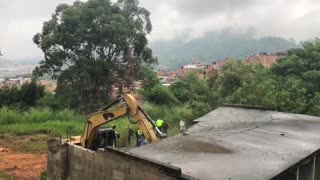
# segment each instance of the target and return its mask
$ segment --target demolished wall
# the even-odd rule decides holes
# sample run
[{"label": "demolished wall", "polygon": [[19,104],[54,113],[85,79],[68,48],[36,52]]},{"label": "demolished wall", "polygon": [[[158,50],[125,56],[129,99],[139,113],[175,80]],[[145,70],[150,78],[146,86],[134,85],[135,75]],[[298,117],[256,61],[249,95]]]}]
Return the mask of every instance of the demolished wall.
[{"label": "demolished wall", "polygon": [[170,165],[161,163],[127,153],[114,149],[99,150],[96,152],[66,143],[60,143],[60,140],[50,140],[48,143],[48,178],[51,180],[70,179],[74,180],[83,179],[94,179],[101,180],[105,179],[124,180],[148,180],[153,179],[170,180],[179,179],[183,180],[194,179],[194,178],[181,174],[181,169]]}]

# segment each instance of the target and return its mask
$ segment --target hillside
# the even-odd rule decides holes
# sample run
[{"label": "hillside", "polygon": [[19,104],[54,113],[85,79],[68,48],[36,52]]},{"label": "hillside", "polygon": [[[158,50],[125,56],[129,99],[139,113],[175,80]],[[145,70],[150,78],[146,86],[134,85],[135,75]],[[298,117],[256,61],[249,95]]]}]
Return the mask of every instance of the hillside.
[{"label": "hillside", "polygon": [[38,57],[25,59],[20,59],[12,60],[5,57],[0,57],[0,68],[12,68],[20,66],[34,65],[38,65],[39,61],[40,61]]},{"label": "hillside", "polygon": [[285,50],[299,46],[292,40],[287,40],[283,38],[278,37],[274,37],[254,38],[252,34],[248,33],[238,34],[240,33],[234,33],[227,31],[222,32],[211,32],[204,35],[203,37],[187,41],[183,38],[178,38],[168,41],[158,41],[150,44],[150,46],[153,50],[155,55],[159,58],[160,67],[170,68],[175,68],[184,64],[193,62],[195,61],[205,63],[210,63],[215,60],[219,60],[227,58],[227,57],[242,58],[250,54],[257,53],[262,51],[271,53]]}]

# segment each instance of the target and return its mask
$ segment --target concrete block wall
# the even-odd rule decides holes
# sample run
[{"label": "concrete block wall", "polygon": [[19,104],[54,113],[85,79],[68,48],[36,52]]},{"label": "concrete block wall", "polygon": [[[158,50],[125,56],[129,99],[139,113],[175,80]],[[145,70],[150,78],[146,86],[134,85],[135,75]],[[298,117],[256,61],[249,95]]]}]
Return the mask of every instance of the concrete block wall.
[{"label": "concrete block wall", "polygon": [[47,166],[47,170],[49,175],[49,179],[52,180],[57,180],[66,179],[68,174],[67,169],[67,164],[66,164],[68,160],[67,154],[68,146],[67,144],[61,144],[59,139],[53,139],[48,141],[47,158],[48,162]]},{"label": "concrete block wall", "polygon": [[180,168],[154,161],[135,155],[127,153],[114,149],[99,150],[95,152],[70,144],[61,144],[59,140],[50,140],[48,143],[48,176],[50,180],[66,179],[77,180],[89,180],[93,179],[98,180],[173,180],[178,179],[183,180],[196,179],[189,176],[182,174]]}]

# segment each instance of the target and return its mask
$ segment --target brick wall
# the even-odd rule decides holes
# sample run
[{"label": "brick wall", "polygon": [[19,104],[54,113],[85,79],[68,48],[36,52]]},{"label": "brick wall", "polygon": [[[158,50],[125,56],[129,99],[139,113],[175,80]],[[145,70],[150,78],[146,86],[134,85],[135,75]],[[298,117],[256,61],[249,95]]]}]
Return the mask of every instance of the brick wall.
[{"label": "brick wall", "polygon": [[176,167],[151,160],[135,155],[124,152],[114,149],[99,150],[96,152],[92,151],[76,146],[69,144],[61,144],[59,140],[50,140],[48,143],[48,176],[50,180],[69,179],[76,180],[80,179],[115,180],[167,180],[182,179],[180,180],[195,179],[181,173],[181,169]]}]

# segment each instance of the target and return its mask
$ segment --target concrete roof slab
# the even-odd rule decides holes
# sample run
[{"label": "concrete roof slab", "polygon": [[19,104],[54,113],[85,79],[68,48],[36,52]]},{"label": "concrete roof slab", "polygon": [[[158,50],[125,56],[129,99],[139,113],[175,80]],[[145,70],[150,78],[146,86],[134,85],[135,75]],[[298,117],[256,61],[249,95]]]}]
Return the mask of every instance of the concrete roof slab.
[{"label": "concrete roof slab", "polygon": [[180,167],[183,173],[201,179],[241,179],[245,180],[256,179],[269,179],[277,175],[310,154],[320,149],[320,117],[293,114],[244,108],[228,107],[221,107],[198,119],[198,123],[187,130],[188,136],[176,136],[163,141],[157,144],[152,144],[130,150],[130,152],[176,166]]}]

